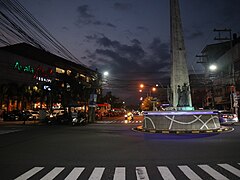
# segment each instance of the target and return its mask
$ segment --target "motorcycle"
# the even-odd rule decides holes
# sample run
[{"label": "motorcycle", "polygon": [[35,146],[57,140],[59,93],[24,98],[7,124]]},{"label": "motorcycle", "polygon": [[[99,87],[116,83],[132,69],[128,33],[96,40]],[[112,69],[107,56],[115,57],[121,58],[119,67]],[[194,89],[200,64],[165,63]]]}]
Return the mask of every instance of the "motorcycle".
[{"label": "motorcycle", "polygon": [[72,117],[72,124],[73,126],[78,125],[86,125],[87,121],[87,117],[86,117],[85,113],[78,113],[80,114],[75,115],[77,114],[73,114]]}]

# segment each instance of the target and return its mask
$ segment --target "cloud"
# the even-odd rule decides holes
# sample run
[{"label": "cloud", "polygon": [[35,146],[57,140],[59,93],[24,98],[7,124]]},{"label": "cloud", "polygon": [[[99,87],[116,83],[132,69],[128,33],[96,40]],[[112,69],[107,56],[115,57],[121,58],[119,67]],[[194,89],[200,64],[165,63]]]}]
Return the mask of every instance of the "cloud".
[{"label": "cloud", "polygon": [[89,19],[95,17],[93,15],[89,13],[89,6],[87,5],[84,5],[77,7],[77,11],[79,14],[80,18],[82,18]]},{"label": "cloud", "polygon": [[186,38],[190,40],[203,37],[204,35],[205,34],[201,31],[197,30],[198,31],[195,31],[187,35]]},{"label": "cloud", "polygon": [[119,41],[115,40],[111,40],[110,38],[103,35],[93,35],[91,36],[87,36],[88,39],[95,42],[99,47],[93,52],[87,51],[88,54],[87,57],[92,65],[90,67],[94,68],[98,68],[100,70],[107,70],[111,72],[111,75],[108,79],[108,84],[107,88],[119,97],[124,94],[125,98],[127,94],[128,101],[132,101],[136,100],[137,90],[139,84],[142,83],[154,84],[157,83],[168,84],[170,75],[170,61],[169,48],[167,44],[162,42],[159,38],[154,38],[146,50],[141,46],[142,42],[138,39],[134,39],[130,40],[128,44],[124,44]]},{"label": "cloud", "polygon": [[[149,75],[142,73],[141,75],[145,76],[145,77],[149,76],[149,79],[154,73],[163,72],[169,72],[170,62],[169,48],[167,44],[161,42],[159,38],[154,38],[152,42],[151,42],[149,46],[149,50],[144,50],[141,45],[141,42],[137,39],[131,40],[129,44],[123,44],[116,40],[112,40],[105,36],[101,37],[95,35],[87,37],[93,41],[94,39],[97,45],[98,44],[100,48],[96,49],[93,53],[88,52],[89,56],[95,60],[92,61],[100,66],[104,64],[105,69],[107,67],[111,69],[115,72],[135,72],[137,76],[140,71],[145,72]],[[133,75],[133,79],[137,77]],[[140,79],[144,77],[138,77]],[[101,69],[101,67],[98,68]]]},{"label": "cloud", "polygon": [[170,59],[169,49],[169,45],[166,43],[162,43],[160,39],[158,38],[154,38],[152,42],[150,43],[149,48],[151,50],[152,54],[151,58],[152,57],[154,59],[162,61],[165,61]]},{"label": "cloud", "polygon": [[138,26],[137,29],[143,31],[148,32],[148,28],[143,26]]},{"label": "cloud", "polygon": [[113,5],[114,9],[122,11],[125,11],[131,9],[132,5],[129,3],[122,3],[116,2],[115,4],[114,2],[114,7]]},{"label": "cloud", "polygon": [[83,24],[84,25],[88,25],[90,24],[98,26],[106,26],[111,28],[115,28],[117,27],[113,24],[109,22],[105,22],[97,19],[96,18],[93,14],[91,14],[89,5],[82,5],[77,7],[78,19],[76,23],[77,26],[79,26]]}]

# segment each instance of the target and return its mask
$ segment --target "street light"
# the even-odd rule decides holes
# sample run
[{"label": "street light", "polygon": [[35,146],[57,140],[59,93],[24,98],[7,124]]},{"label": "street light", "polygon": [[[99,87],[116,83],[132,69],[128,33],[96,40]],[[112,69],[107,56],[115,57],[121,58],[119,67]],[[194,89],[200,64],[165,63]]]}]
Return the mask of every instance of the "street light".
[{"label": "street light", "polygon": [[209,67],[209,70],[214,72],[215,71],[217,70],[217,66],[215,64],[211,64]]},{"label": "street light", "polygon": [[144,88],[144,84],[140,84],[140,88]]},{"label": "street light", "polygon": [[[213,82],[213,78],[215,77],[212,77],[211,82],[211,95],[212,99],[211,97],[212,101],[212,107],[215,108],[215,96]],[[209,67],[210,72],[215,72],[217,69],[217,65],[213,64],[210,64]]]},{"label": "street light", "polygon": [[104,77],[105,77],[109,75],[109,73],[110,72],[106,71],[103,73]]}]

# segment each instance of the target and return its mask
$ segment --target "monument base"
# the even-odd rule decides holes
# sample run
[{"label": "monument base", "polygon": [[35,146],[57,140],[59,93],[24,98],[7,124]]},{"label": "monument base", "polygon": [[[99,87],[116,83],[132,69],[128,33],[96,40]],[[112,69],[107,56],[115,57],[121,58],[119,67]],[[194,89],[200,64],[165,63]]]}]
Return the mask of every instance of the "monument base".
[{"label": "monument base", "polygon": [[184,107],[177,107],[177,111],[193,111],[194,109],[195,108],[190,106],[186,106]]},{"label": "monument base", "polygon": [[143,129],[148,130],[158,130],[179,131],[183,131],[214,130],[220,129],[220,125],[219,120],[217,114],[217,112],[211,111],[146,111],[148,112],[144,112],[144,118],[142,126]]}]

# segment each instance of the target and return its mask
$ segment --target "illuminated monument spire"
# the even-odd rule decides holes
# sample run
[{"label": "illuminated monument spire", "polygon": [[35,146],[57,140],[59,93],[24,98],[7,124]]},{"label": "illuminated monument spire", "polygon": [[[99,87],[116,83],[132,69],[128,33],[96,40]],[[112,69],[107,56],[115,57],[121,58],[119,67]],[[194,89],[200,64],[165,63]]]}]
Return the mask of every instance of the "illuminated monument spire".
[{"label": "illuminated monument spire", "polygon": [[170,0],[170,19],[171,41],[171,61],[172,65],[171,74],[171,90],[172,94],[171,99],[172,106],[177,109],[177,107],[179,107],[178,109],[184,109],[184,107],[191,107],[192,105],[190,90],[189,82],[189,78],[186,59],[186,52],[184,42],[182,26],[181,21],[179,4],[178,0]]}]

